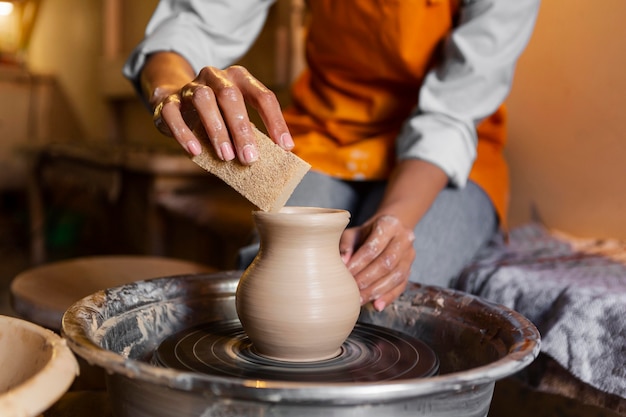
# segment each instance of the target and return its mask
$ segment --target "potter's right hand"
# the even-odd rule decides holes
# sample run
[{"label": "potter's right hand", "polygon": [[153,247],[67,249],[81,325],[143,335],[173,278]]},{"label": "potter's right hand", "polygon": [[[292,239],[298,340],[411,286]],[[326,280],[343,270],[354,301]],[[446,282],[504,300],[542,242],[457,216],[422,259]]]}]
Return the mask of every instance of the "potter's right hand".
[{"label": "potter's right hand", "polygon": [[258,151],[255,134],[246,109],[246,102],[257,110],[266,127],[271,138],[285,150],[291,150],[294,145],[275,94],[255,78],[242,66],[232,66],[224,70],[211,67],[204,67],[194,80],[186,84],[179,90],[160,97],[154,105],[154,122],[161,132],[176,139],[181,146],[191,155],[198,155],[201,151],[199,137],[207,136],[220,160],[228,161],[237,157],[242,164],[250,164],[258,160]]}]

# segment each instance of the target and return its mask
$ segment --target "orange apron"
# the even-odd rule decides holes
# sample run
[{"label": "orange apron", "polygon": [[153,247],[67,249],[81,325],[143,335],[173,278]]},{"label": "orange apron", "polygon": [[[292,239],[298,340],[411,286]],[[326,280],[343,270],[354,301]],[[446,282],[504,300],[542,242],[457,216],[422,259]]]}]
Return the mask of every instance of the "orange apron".
[{"label": "orange apron", "polygon": [[[416,105],[420,87],[426,74],[438,58],[440,45],[453,26],[459,0],[310,0],[308,4],[311,18],[306,46],[308,68],[295,83],[292,90],[293,104],[285,112],[285,118],[296,143],[294,152],[312,165],[313,169],[335,177],[350,180],[378,180],[387,178],[395,162],[395,141],[402,125]],[[505,112],[503,107],[478,126],[478,154],[470,176],[490,197],[503,224],[508,206],[508,170],[502,153],[505,140]]]}]

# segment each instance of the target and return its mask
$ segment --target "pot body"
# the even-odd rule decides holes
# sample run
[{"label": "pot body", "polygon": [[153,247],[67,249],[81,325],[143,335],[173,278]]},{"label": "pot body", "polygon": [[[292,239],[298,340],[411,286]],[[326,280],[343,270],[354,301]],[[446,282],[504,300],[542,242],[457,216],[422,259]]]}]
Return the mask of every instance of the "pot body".
[{"label": "pot body", "polygon": [[236,306],[239,319],[254,348],[260,354],[277,360],[307,362],[327,359],[338,355],[342,344],[348,337],[357,321],[360,310],[360,295],[355,280],[342,261],[339,252],[339,239],[349,220],[349,213],[344,210],[327,209],[310,207],[285,207],[278,213],[254,212],[254,219],[261,238],[260,252],[241,277],[236,294]]}]

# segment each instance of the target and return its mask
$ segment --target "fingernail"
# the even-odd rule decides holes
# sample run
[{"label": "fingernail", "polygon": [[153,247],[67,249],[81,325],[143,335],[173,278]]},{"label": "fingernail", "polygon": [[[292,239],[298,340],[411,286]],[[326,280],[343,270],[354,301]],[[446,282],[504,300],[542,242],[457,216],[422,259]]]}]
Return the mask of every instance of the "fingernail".
[{"label": "fingernail", "polygon": [[220,150],[222,155],[222,159],[225,161],[229,161],[235,158],[235,156],[233,148],[230,142],[223,142],[220,146]]},{"label": "fingernail", "polygon": [[191,140],[186,143],[186,145],[188,152],[194,156],[200,155],[202,153],[202,149],[198,141],[194,140]]},{"label": "fingernail", "polygon": [[385,301],[377,300],[373,303],[375,309],[379,312],[383,311],[386,305]]},{"label": "fingernail", "polygon": [[280,138],[280,140],[281,144],[284,149],[289,150],[293,149],[295,145],[293,139],[289,133],[283,133]]},{"label": "fingernail", "polygon": [[243,151],[244,161],[247,163],[251,163],[255,162],[258,158],[258,153],[256,149],[253,145],[249,144],[244,146]]}]

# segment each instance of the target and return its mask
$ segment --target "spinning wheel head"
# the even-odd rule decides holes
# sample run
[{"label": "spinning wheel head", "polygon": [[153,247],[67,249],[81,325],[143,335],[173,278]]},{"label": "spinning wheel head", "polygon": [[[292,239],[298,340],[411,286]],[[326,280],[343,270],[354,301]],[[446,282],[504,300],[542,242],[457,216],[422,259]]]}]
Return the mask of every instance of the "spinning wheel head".
[{"label": "spinning wheel head", "polygon": [[210,323],[184,330],[169,337],[160,344],[154,353],[153,362],[159,366],[220,376],[281,381],[334,383],[375,382],[419,378],[431,376],[437,372],[439,362],[434,352],[425,344],[419,340],[403,333],[369,324],[357,324],[352,333],[342,346],[336,357],[316,362],[285,362],[266,357],[257,353],[237,320]]}]

